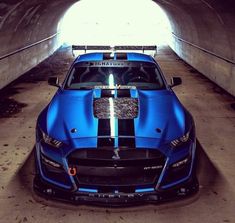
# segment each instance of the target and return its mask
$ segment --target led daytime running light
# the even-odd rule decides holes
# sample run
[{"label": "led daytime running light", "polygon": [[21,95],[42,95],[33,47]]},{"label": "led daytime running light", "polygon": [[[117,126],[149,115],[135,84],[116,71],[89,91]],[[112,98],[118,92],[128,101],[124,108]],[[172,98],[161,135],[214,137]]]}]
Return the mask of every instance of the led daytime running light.
[{"label": "led daytime running light", "polygon": [[178,146],[188,141],[189,139],[189,135],[190,133],[189,132],[187,133],[181,137],[172,141],[171,140],[171,145],[174,147]]},{"label": "led daytime running light", "polygon": [[45,143],[57,148],[61,147],[62,146],[62,142],[61,142],[57,140],[52,138],[46,134],[42,131],[42,136],[43,140]]}]

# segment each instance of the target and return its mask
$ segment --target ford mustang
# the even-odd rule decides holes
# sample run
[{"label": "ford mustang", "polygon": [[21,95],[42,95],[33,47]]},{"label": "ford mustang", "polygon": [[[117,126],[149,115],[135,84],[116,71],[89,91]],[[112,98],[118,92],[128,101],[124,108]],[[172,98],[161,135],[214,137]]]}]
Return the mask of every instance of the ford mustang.
[{"label": "ford mustang", "polygon": [[34,190],[41,195],[71,202],[112,205],[126,205],[140,203],[156,203],[174,198],[183,197],[195,193],[198,189],[198,183],[196,175],[196,148],[195,125],[192,117],[179,101],[172,89],[175,86],[181,84],[181,78],[173,77],[170,84],[167,83],[159,66],[154,58],[146,54],[134,52],[98,52],[94,53],[86,53],[77,57],[73,63],[63,83],[60,84],[57,77],[52,77],[48,80],[49,84],[59,88],[50,103],[40,114],[37,121],[36,130],[35,162],[36,174],[34,181]]}]

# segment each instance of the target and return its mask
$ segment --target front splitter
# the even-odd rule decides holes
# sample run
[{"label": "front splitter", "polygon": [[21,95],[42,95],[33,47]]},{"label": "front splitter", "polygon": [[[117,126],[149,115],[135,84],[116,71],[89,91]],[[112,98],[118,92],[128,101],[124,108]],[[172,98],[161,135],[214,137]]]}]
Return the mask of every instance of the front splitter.
[{"label": "front splitter", "polygon": [[46,183],[42,181],[39,177],[35,177],[34,182],[34,191],[39,195],[47,199],[57,200],[59,201],[71,203],[77,205],[83,205],[81,204],[90,205],[110,207],[116,207],[131,206],[149,204],[160,204],[164,202],[170,201],[177,200],[188,197],[196,193],[199,188],[197,179],[188,181],[181,185],[167,190],[157,191],[152,192],[134,193],[100,193],[78,192],[66,191]]}]

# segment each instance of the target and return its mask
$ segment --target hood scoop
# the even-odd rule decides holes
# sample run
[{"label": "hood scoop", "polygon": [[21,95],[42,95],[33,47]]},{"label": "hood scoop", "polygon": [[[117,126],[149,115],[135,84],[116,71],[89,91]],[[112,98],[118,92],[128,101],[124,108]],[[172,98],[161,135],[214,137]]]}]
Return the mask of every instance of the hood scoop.
[{"label": "hood scoop", "polygon": [[134,98],[124,98],[126,97],[120,98],[106,98],[108,97],[104,98],[94,99],[94,103],[93,105],[94,111],[94,115],[96,118],[103,119],[117,118],[120,119],[133,119],[137,117],[138,117],[138,99]]}]

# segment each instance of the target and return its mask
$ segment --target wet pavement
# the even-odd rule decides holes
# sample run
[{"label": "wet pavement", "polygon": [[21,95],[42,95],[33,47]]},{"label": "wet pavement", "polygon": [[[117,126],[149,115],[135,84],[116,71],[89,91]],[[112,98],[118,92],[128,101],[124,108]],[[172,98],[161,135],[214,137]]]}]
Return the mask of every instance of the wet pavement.
[{"label": "wet pavement", "polygon": [[235,140],[235,121],[234,98],[221,89],[180,59],[167,47],[161,47],[158,52],[157,59],[168,80],[173,76],[180,76],[183,80],[183,85],[173,88],[186,108],[192,113],[195,118],[198,142],[199,158],[198,176],[200,183],[200,190],[198,194],[187,199],[166,203],[162,205],[146,205],[137,207],[112,209],[87,206],[75,206],[46,200],[35,195],[32,190],[32,180],[34,175],[33,150],[35,141],[34,130],[37,116],[50,100],[57,88],[46,85],[49,76],[59,76],[60,80],[63,79],[73,59],[70,49],[66,48],[61,49],[45,61],[24,75],[16,81],[0,92],[0,208],[0,223],[13,222],[21,223],[26,222],[72,222],[103,222],[132,222],[159,222],[163,223],[172,222],[203,222],[212,223],[235,222],[235,152],[234,148]]}]

